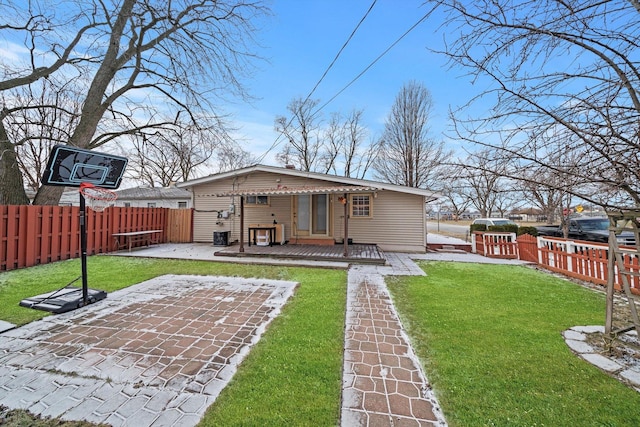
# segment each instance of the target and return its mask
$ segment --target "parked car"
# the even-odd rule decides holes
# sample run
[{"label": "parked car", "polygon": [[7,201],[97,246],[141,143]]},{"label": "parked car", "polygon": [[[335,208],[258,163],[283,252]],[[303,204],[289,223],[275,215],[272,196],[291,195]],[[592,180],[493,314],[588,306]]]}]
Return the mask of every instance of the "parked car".
[{"label": "parked car", "polygon": [[485,225],[488,227],[491,226],[515,225],[517,225],[516,223],[511,220],[504,218],[476,218],[472,223],[472,225],[480,224]]},{"label": "parked car", "polygon": [[[609,235],[609,219],[605,217],[578,217],[569,219],[569,230],[568,238],[571,239],[591,241],[595,242],[608,243]],[[563,229],[561,225],[553,225],[551,226],[540,226],[536,227],[539,236],[564,237]],[[631,231],[622,231],[616,235],[617,242],[622,245],[635,246],[635,234]]]}]

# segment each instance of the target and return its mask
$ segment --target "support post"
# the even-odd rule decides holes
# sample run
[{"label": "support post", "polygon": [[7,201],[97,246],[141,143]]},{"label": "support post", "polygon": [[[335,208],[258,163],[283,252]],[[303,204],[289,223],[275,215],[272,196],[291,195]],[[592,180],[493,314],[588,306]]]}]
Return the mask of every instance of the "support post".
[{"label": "support post", "polygon": [[348,194],[344,193],[344,237],[343,242],[344,250],[343,255],[344,257],[348,257]]},{"label": "support post", "polygon": [[240,227],[239,246],[240,244],[239,251],[240,253],[244,253],[244,198],[241,194],[240,197]]},{"label": "support post", "polygon": [[88,305],[88,290],[87,267],[87,236],[86,213],[86,207],[85,198],[81,191],[79,192],[80,202],[80,238],[81,260],[82,288],[82,299],[83,305]]}]

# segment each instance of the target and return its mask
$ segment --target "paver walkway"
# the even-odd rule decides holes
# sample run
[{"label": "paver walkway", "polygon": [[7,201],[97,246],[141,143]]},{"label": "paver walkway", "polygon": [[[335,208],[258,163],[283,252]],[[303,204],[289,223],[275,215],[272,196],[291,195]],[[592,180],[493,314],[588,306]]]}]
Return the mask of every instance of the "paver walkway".
[{"label": "paver walkway", "polygon": [[[382,275],[370,267],[356,266],[349,271],[343,385],[342,426],[442,426],[446,424],[436,399],[415,356],[392,303]],[[406,259],[396,265],[403,272],[406,268]]]}]

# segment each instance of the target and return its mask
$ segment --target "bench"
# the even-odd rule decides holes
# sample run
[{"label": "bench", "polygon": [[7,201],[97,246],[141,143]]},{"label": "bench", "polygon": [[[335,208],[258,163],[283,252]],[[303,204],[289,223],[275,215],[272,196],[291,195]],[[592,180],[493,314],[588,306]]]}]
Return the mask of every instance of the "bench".
[{"label": "bench", "polygon": [[[145,231],[140,231],[117,233],[112,234],[117,251],[122,247],[128,247],[130,253],[132,246],[138,243],[143,243],[148,247],[152,244],[159,244],[160,235],[164,230],[147,230]],[[124,242],[120,241],[123,237]]]}]

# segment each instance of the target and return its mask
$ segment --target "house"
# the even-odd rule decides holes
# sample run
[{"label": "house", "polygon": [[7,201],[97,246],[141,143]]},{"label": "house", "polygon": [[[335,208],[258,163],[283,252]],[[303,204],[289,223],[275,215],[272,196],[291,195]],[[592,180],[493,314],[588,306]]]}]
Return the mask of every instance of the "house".
[{"label": "house", "polygon": [[194,217],[193,234],[195,242],[213,242],[215,233],[228,233],[228,242],[238,241],[242,250],[244,244],[255,242],[257,234],[269,229],[268,243],[275,243],[331,245],[342,243],[377,244],[382,250],[426,252],[426,203],[435,200],[439,195],[427,190],[384,183],[263,165],[255,165],[249,167],[196,179],[177,184],[181,188],[188,188],[193,196]]},{"label": "house", "polygon": [[169,208],[178,209],[191,207],[192,200],[191,193],[184,189],[178,188],[174,186],[168,187],[150,187],[140,186],[142,187],[129,188],[116,191],[118,198],[113,206],[126,207],[148,207]]},{"label": "house", "polygon": [[[79,206],[80,200],[78,188],[65,187],[58,204],[60,206]],[[29,200],[29,203],[32,204],[36,196],[37,192],[26,188],[25,192]]]}]

